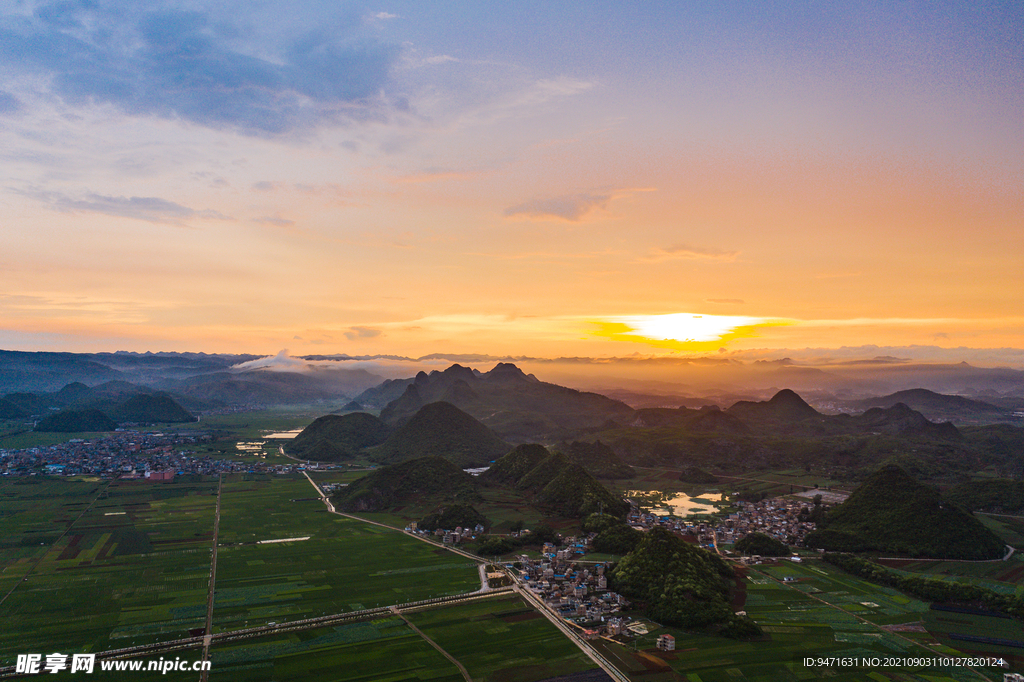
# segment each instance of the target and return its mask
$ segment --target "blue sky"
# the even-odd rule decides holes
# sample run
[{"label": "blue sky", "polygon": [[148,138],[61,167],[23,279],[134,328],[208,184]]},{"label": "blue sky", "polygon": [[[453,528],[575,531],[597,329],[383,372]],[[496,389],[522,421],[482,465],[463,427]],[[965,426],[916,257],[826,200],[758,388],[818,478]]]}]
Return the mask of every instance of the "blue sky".
[{"label": "blue sky", "polygon": [[663,341],[601,332],[614,320],[686,313],[748,320],[750,334],[724,333],[725,349],[940,345],[977,348],[1019,347],[1024,328],[1020,282],[1024,97],[1024,12],[1019,3],[507,3],[136,3],[132,2],[0,3],[0,202],[7,221],[0,286],[0,347],[22,348],[329,352],[603,354],[666,352]]}]

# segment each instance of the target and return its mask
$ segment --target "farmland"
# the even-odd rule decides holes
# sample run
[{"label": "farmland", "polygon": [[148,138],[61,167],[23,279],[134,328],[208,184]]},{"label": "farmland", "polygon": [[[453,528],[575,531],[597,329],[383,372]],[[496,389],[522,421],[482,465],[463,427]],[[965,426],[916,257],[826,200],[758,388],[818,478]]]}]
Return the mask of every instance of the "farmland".
[{"label": "farmland", "polygon": [[213,518],[215,482],[201,482],[158,486],[144,482],[75,482],[45,481],[21,486],[5,480],[0,488],[6,510],[2,550],[4,600],[0,606],[0,616],[6,624],[0,635],[0,661],[9,662],[15,653],[57,647],[75,651],[92,651],[177,637],[203,624],[209,571],[209,551]]},{"label": "farmland", "polygon": [[[365,622],[265,637],[238,645],[215,647],[211,656],[219,680],[300,680],[311,679],[362,681],[412,680],[459,681],[463,679],[456,666],[434,649],[399,617],[395,616]],[[494,682],[533,682],[557,675],[593,669],[594,665],[551,624],[516,597],[500,596],[462,604],[410,612],[402,615],[466,667],[473,679]]]},{"label": "farmland", "polygon": [[[37,478],[0,480],[0,616],[6,624],[0,636],[0,664],[11,665],[16,654],[35,651],[93,652],[185,637],[205,626],[218,479],[182,476],[172,481]],[[974,649],[1012,657],[1012,649],[967,644],[957,637],[970,632],[1001,640],[1024,641],[1020,623],[982,614],[950,614],[929,609],[929,604],[847,574],[807,556],[804,563],[781,562],[745,568],[745,594],[737,603],[766,631],[765,641],[744,642],[667,628],[650,621],[635,650],[603,641],[597,647],[636,680],[765,680],[819,677],[938,680],[983,679],[962,667],[887,670],[810,670],[802,660],[817,656],[927,656]],[[220,485],[217,576],[211,627],[217,633],[474,591],[481,586],[475,562],[396,531],[329,514],[304,475],[231,474]],[[506,595],[356,622],[271,634],[210,647],[215,679],[237,680],[462,680],[461,672],[404,621],[403,617],[462,664],[474,678],[499,682],[529,682],[594,668],[579,649],[518,598]],[[989,563],[904,561],[889,568],[1019,593],[1024,562],[1016,556],[1009,561]],[[535,523],[530,509],[486,492],[480,508],[500,526],[520,518]],[[412,505],[375,518],[400,524],[428,511]],[[350,482],[365,472],[333,471],[312,474],[321,482]],[[668,632],[676,636],[677,651],[669,654],[653,650],[657,635]],[[998,679],[995,669],[978,669],[988,679]],[[198,659],[198,648],[180,654]]]},{"label": "farmland", "polygon": [[[206,622],[217,479],[152,483],[144,480],[111,481],[38,478],[0,481],[4,525],[0,542],[0,616],[6,625],[0,633],[0,664],[11,665],[17,653],[37,651],[92,652],[186,637]],[[305,478],[237,476],[226,477],[223,490],[214,631],[352,610],[474,590],[480,586],[476,565],[471,561],[396,532],[328,514]],[[264,544],[256,541],[301,536],[310,540]]]},{"label": "farmland", "polygon": [[[922,626],[929,613],[929,605],[890,589],[873,585],[817,561],[801,564],[783,563],[747,568],[745,610],[766,631],[765,641],[740,642],[656,626],[638,642],[638,653],[611,644],[604,647],[624,671],[641,680],[672,680],[676,672],[700,681],[802,679],[824,676],[838,680],[886,679],[951,680],[1001,679],[1002,669],[978,669],[985,677],[963,668],[853,668],[809,669],[803,662],[806,657],[915,657],[956,654]],[[676,652],[665,653],[654,650],[656,636],[667,633],[676,637]]]},{"label": "farmland", "polygon": [[[214,631],[274,621],[293,620],[470,591],[479,588],[479,576],[474,562],[400,533],[329,514],[305,477],[250,480],[243,477],[226,482],[222,495],[221,546],[218,563],[217,593],[214,610]],[[261,544],[257,542],[309,536],[309,540]]]},{"label": "farmland", "polygon": [[596,667],[577,647],[557,632],[551,623],[516,596],[469,603],[447,608],[414,612],[406,616],[410,621],[464,665],[473,679],[492,680],[507,682],[528,682],[590,669]]}]

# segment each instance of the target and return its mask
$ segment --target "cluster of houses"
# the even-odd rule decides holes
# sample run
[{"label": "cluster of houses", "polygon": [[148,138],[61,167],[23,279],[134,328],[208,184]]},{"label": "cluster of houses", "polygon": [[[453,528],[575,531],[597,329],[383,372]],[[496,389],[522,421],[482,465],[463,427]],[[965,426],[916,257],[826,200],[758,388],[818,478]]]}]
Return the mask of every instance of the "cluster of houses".
[{"label": "cluster of houses", "polygon": [[465,542],[475,540],[477,536],[485,531],[484,525],[478,524],[472,528],[458,526],[453,530],[438,529],[431,531],[419,529],[417,522],[413,522],[404,529],[408,532],[416,533],[420,535],[432,535],[441,540],[446,545],[455,545]]},{"label": "cluster of houses", "polygon": [[634,528],[644,531],[660,526],[693,538],[698,544],[713,549],[719,543],[734,543],[750,533],[757,532],[773,537],[786,544],[800,546],[806,534],[815,529],[815,524],[807,519],[806,512],[812,505],[811,500],[799,501],[783,497],[778,497],[755,502],[735,502],[740,510],[723,518],[717,518],[694,522],[642,512],[634,505],[627,520]]},{"label": "cluster of houses", "polygon": [[572,550],[564,549],[553,551],[554,547],[547,545],[542,559],[532,559],[525,555],[518,556],[519,578],[522,584],[540,598],[555,612],[565,619],[574,622],[584,628],[584,637],[612,636],[623,634],[628,627],[629,620],[615,615],[629,604],[625,597],[607,589],[607,580],[604,563],[588,564],[571,560]]},{"label": "cluster of houses", "polygon": [[212,475],[235,472],[286,473],[295,469],[295,465],[274,465],[248,463],[230,459],[199,456],[186,448],[211,441],[212,435],[194,432],[162,434],[125,430],[90,439],[72,439],[67,442],[50,446],[0,451],[0,475],[17,476],[29,476],[44,473],[50,475],[92,475],[107,478],[116,476],[123,479],[140,478],[171,481],[176,474],[191,474]]}]

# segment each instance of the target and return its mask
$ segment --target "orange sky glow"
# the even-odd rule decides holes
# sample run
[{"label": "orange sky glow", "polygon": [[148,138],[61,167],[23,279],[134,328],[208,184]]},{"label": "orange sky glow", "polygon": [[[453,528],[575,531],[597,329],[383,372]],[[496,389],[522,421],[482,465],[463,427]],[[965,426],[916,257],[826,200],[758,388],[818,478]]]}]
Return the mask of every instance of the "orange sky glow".
[{"label": "orange sky glow", "polygon": [[[5,227],[0,262],[0,348],[20,350],[147,350],[313,354],[486,353],[551,357],[695,354],[873,346],[999,349],[1024,348],[1024,131],[1024,74],[1020,14],[1002,5],[941,5],[938,19],[901,15],[882,3],[845,7],[775,8],[765,14],[653,6],[598,19],[567,7],[495,8],[494,16],[457,17],[443,6],[400,3],[383,11],[356,4],[313,12],[267,3],[237,32],[221,30],[237,18],[220,5],[160,17],[164,49],[198,49],[154,72],[147,51],[149,9],[81,8],[62,24],[22,9],[4,16],[6,80],[0,82],[0,191]],[[59,51],[69,41],[114,50],[99,39],[101,29],[129,37],[106,62]],[[111,60],[135,75],[131,99],[106,86]],[[305,56],[296,47],[319,26],[333,27],[334,36]],[[1016,350],[992,360],[1018,366]],[[68,80],[76,68],[94,79]]]}]

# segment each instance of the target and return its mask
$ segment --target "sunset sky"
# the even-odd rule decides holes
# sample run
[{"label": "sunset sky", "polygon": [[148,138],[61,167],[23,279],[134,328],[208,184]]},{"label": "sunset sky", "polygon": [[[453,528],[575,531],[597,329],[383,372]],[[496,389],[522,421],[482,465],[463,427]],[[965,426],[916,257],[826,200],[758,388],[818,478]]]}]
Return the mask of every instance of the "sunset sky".
[{"label": "sunset sky", "polygon": [[376,2],[137,2],[78,0],[44,3],[0,2],[0,349],[25,350],[392,354],[473,353],[590,357],[868,346],[987,349],[991,363],[1021,366],[1024,327],[1024,5],[1019,2]]}]

